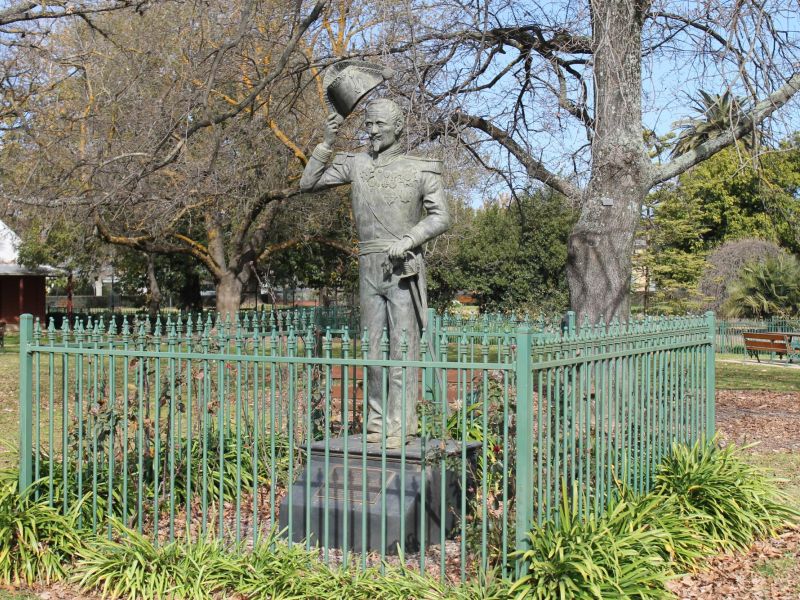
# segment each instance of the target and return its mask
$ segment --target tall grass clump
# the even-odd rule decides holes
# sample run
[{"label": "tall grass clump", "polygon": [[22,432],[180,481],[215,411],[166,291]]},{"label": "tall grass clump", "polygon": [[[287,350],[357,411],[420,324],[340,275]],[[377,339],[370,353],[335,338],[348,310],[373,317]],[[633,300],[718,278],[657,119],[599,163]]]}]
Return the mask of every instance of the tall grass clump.
[{"label": "tall grass clump", "polygon": [[239,581],[232,589],[247,598],[313,598],[317,600],[405,600],[409,599],[432,600],[505,600],[510,597],[510,582],[492,572],[461,586],[452,586],[415,569],[396,566],[372,567],[362,571],[357,564],[346,568],[328,566],[320,562],[318,553],[314,550],[308,551],[301,545],[294,545],[291,549],[284,543],[271,541],[259,545],[253,552],[241,556],[245,568]]},{"label": "tall grass clump", "polygon": [[779,528],[798,520],[799,512],[789,504],[789,500],[761,470],[746,463],[740,458],[741,450],[732,445],[721,447],[714,441],[710,443],[697,443],[692,446],[675,445],[670,456],[666,457],[660,466],[656,476],[654,494],[671,500],[683,518],[692,520],[692,526],[697,527],[710,543],[723,550],[746,549],[756,538],[774,535]]},{"label": "tall grass clump", "polygon": [[577,505],[577,494],[573,494],[572,504],[566,493],[557,519],[535,527],[528,536],[530,548],[513,553],[526,573],[510,587],[516,598],[534,598],[538,600],[565,600],[589,598],[603,599],[609,598],[659,599],[672,597],[665,587],[669,574],[669,566],[661,554],[668,537],[662,530],[638,523],[630,518],[633,508],[624,500],[619,501],[606,513],[598,517],[594,515],[582,515]]},{"label": "tall grass clump", "polygon": [[272,598],[374,600],[402,600],[413,598],[432,600],[502,600],[508,598],[509,581],[498,578],[486,577],[480,581],[457,587],[447,585],[414,570],[388,566],[362,571],[356,566],[346,569],[328,566],[321,562],[317,550],[306,550],[302,543],[290,547],[274,533],[264,539],[251,551],[239,546],[228,546],[217,540],[203,540],[190,544],[175,542],[158,547],[145,537],[115,521],[115,537],[110,540],[100,536],[83,550],[74,567],[73,583],[85,591],[97,591],[107,598],[191,600],[207,600],[218,597]]},{"label": "tall grass clump", "polygon": [[210,539],[189,544],[174,542],[158,547],[146,537],[127,527],[116,519],[112,519],[115,537],[111,539],[99,536],[81,550],[75,566],[72,582],[84,591],[97,590],[105,597],[150,600],[173,598],[189,598],[201,600],[212,598],[214,593],[225,589],[235,580],[236,562],[230,559],[221,541]]},{"label": "tall grass clump", "polygon": [[83,544],[75,528],[76,511],[65,517],[55,509],[35,501],[31,487],[19,494],[17,472],[9,470],[0,473],[0,583],[7,585],[31,584],[38,581],[51,582],[65,577],[65,565]]},{"label": "tall grass clump", "polygon": [[[128,487],[127,504],[123,496],[122,478],[115,478],[111,490],[112,507],[109,513],[109,479],[103,459],[99,464],[93,465],[92,461],[87,460],[80,464],[80,478],[82,482],[79,487],[79,464],[77,456],[71,456],[65,464],[61,459],[52,457],[46,451],[39,451],[39,479],[33,482],[31,493],[41,502],[47,502],[54,507],[67,506],[68,510],[73,509],[78,510],[77,523],[78,528],[90,526],[93,522],[101,524],[109,515],[123,519],[130,518],[136,499],[134,485]],[[123,507],[128,504],[128,515],[123,515]],[[93,492],[93,483],[96,478],[96,492]],[[95,468],[97,472],[95,479]]]},{"label": "tall grass clump", "polygon": [[621,490],[620,495],[621,500],[613,503],[606,516],[606,524],[614,536],[620,536],[631,530],[648,530],[654,533],[650,550],[658,554],[672,572],[680,572],[696,568],[706,557],[714,552],[714,547],[702,532],[702,523],[706,518],[700,515],[684,514],[675,497],[665,497],[654,494],[638,495],[631,494],[626,490]]}]

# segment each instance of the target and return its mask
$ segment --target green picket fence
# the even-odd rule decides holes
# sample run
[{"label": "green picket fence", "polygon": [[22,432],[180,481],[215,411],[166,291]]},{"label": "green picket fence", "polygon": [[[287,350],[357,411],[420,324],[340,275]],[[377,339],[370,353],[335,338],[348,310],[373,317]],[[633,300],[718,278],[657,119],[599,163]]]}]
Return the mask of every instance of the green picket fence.
[{"label": "green picket fence", "polygon": [[[310,327],[321,329],[331,328],[335,332],[341,333],[346,326],[353,330],[358,329],[360,314],[358,307],[340,306],[330,307],[296,308],[289,307],[272,310],[255,310],[243,311],[237,315],[241,326],[248,328],[257,327],[262,331],[268,331],[275,328],[284,331],[291,327],[298,331],[305,331]],[[209,318],[216,321],[219,317],[215,310],[207,310],[199,312],[169,311],[151,317],[144,308],[128,312],[104,310],[92,311],[75,311],[71,315],[64,311],[47,311],[48,324],[52,320],[56,329],[61,329],[67,319],[73,328],[79,323],[86,328],[96,322],[108,327],[112,324],[120,331],[125,321],[134,332],[142,326],[151,334],[159,321],[165,322],[168,317],[180,336],[183,331],[202,330],[204,324]]]},{"label": "green picket fence", "polygon": [[790,319],[778,317],[774,317],[766,319],[731,319],[727,320],[721,319],[717,321],[715,345],[717,353],[728,354],[745,355],[745,350],[743,334],[750,332],[800,332],[800,319]]},{"label": "green picket fence", "polygon": [[[563,489],[575,494],[582,512],[601,512],[622,484],[641,492],[651,485],[655,469],[674,443],[709,439],[714,433],[714,339],[716,331],[713,315],[691,318],[651,318],[626,324],[576,326],[572,317],[535,328],[528,322],[451,321],[430,312],[420,360],[389,360],[386,339],[381,343],[381,359],[368,359],[369,336],[327,331],[319,338],[310,319],[305,330],[260,319],[173,322],[105,327],[98,321],[55,329],[22,316],[20,343],[20,487],[34,484],[39,497],[67,512],[79,503],[81,525],[110,533],[112,515],[160,542],[209,534],[253,544],[278,525],[281,506],[292,506],[293,494],[304,494],[310,506],[312,489],[294,486],[316,447],[324,460],[322,507],[342,497],[346,506],[380,506],[380,526],[373,532],[360,528],[361,545],[344,509],[341,524],[325,517],[323,532],[312,537],[309,518],[288,520],[288,540],[320,545],[323,559],[367,565],[398,551],[423,569],[437,568],[443,577],[456,564],[462,578],[495,564],[510,568],[509,553],[525,546],[530,525],[556,518]],[[445,525],[429,540],[422,522],[414,539],[415,524],[400,517],[400,548],[387,547],[387,494],[371,489],[365,474],[377,464],[382,484],[391,464],[403,482],[407,474],[406,449],[369,451],[361,433],[366,414],[363,398],[370,374],[381,376],[384,403],[390,375],[408,382],[416,369],[422,387],[418,415],[422,463],[432,465],[442,488],[457,490],[457,501],[437,508]],[[335,531],[344,532],[344,548],[364,547],[367,534],[381,542],[373,554],[335,551],[325,543]],[[344,440],[360,450],[344,457],[343,472],[332,468],[335,446]],[[424,516],[427,503],[445,501],[431,496],[424,486],[415,492]],[[458,448],[444,461],[442,448]]]}]

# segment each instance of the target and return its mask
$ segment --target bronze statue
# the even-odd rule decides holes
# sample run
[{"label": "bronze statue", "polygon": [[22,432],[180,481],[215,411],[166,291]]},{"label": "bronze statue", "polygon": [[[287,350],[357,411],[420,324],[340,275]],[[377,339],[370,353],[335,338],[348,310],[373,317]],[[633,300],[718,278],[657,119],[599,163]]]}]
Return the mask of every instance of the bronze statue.
[{"label": "bronze statue", "polygon": [[[361,324],[369,333],[369,359],[381,359],[381,339],[384,328],[388,331],[390,359],[402,359],[402,339],[407,339],[407,359],[419,360],[421,331],[424,326],[427,305],[425,275],[422,245],[449,229],[450,220],[441,181],[442,165],[440,161],[405,155],[399,142],[404,126],[404,114],[396,103],[387,99],[377,99],[367,104],[365,124],[370,144],[369,152],[334,154],[333,149],[339,127],[345,115],[332,112],[325,123],[324,141],[314,149],[299,184],[303,191],[315,191],[350,183],[353,213],[359,238],[359,273]],[[368,405],[367,442],[380,442],[385,434],[387,448],[398,448],[403,442],[403,418],[407,439],[417,432],[416,407],[420,392],[419,369],[406,368],[405,387],[405,407],[402,406],[403,390],[402,369],[394,367],[389,370],[388,393],[384,413],[382,367],[369,367],[366,397]],[[361,96],[350,93],[351,98],[358,96],[343,112],[349,112]],[[336,111],[343,104],[339,102],[331,104]]]}]

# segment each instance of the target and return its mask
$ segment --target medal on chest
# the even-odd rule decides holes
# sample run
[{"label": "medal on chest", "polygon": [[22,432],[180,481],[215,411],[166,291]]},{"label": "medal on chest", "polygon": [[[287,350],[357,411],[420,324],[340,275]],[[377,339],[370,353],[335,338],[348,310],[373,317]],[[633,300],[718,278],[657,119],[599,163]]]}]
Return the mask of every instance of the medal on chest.
[{"label": "medal on chest", "polygon": [[378,194],[386,203],[392,205],[397,199],[405,203],[410,202],[413,196],[413,191],[418,185],[418,173],[412,169],[394,169],[390,170],[384,167],[370,165],[359,173],[361,184],[370,192]]}]

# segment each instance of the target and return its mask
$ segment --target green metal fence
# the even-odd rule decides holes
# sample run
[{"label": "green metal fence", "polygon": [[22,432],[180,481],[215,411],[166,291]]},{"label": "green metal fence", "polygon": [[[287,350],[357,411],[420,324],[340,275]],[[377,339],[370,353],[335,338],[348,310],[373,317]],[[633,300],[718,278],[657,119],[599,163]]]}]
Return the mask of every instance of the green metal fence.
[{"label": "green metal fence", "polygon": [[800,332],[800,319],[791,319],[774,317],[767,319],[742,319],[718,320],[717,325],[715,345],[717,352],[721,354],[730,354],[745,355],[745,350],[743,334],[749,332]]},{"label": "green metal fence", "polygon": [[[289,327],[305,331],[310,326],[323,329],[329,327],[335,332],[341,332],[346,325],[352,330],[358,329],[360,314],[358,307],[344,306],[333,306],[329,307],[299,308],[288,307],[271,310],[258,310],[242,311],[238,316],[242,323],[247,323],[249,328],[257,326],[264,332],[275,328],[286,331]],[[137,331],[142,324],[147,332],[153,331],[159,318],[164,323],[168,317],[179,334],[184,330],[199,326],[201,330],[208,317],[215,321],[218,317],[216,311],[208,310],[200,312],[172,311],[161,313],[153,317],[145,309],[130,312],[110,311],[75,311],[71,315],[64,311],[48,311],[47,315],[48,323],[52,320],[56,329],[61,329],[67,319],[73,328],[79,321],[84,327],[102,319],[107,328],[113,322],[117,329],[121,330],[124,320],[132,330]]]},{"label": "green metal fence", "polygon": [[[445,576],[455,566],[461,577],[492,564],[509,567],[509,553],[524,546],[531,525],[555,518],[563,490],[575,495],[583,513],[600,512],[623,483],[638,492],[649,488],[657,465],[675,442],[689,443],[714,435],[714,318],[711,314],[698,318],[652,318],[632,323],[576,327],[572,316],[559,323],[453,321],[430,313],[420,360],[389,360],[385,335],[380,360],[367,360],[368,336],[328,330],[319,339],[310,320],[305,329],[268,319],[160,321],[150,326],[96,322],[43,326],[25,314],[20,321],[20,487],[34,484],[37,495],[66,512],[79,504],[81,524],[95,531],[110,530],[113,515],[159,542],[210,534],[254,544],[277,524],[280,505],[291,505],[293,493],[312,494],[310,485],[299,493],[294,485],[315,448],[323,447],[325,506],[344,485],[344,503],[382,503],[380,538],[385,539],[386,493],[373,497],[366,481],[368,446],[360,435],[366,414],[363,398],[371,366],[380,368],[385,401],[389,369],[398,369],[405,382],[413,369],[421,370],[422,400],[418,409],[423,465],[442,461],[444,442],[458,445],[455,458],[437,472],[441,486],[459,490],[456,503],[440,507],[453,526],[441,527],[436,539],[416,539],[406,547],[407,534],[401,533],[399,551],[407,560]],[[325,544],[330,527],[350,531],[352,523],[329,523],[326,516],[324,533],[315,539],[325,560],[369,564],[399,550],[382,545],[373,555],[334,551]],[[344,458],[344,472],[357,471],[365,480],[348,491],[349,475],[341,482],[330,480],[331,447],[342,440],[360,443],[361,451]],[[402,481],[408,467],[405,446],[396,454],[382,446],[379,455],[383,484],[388,463],[396,464]],[[430,498],[424,484],[417,497],[423,512]],[[289,528],[309,527],[309,518],[299,525],[289,517]],[[401,531],[412,531],[414,523],[400,522]],[[308,530],[301,532],[309,548],[313,542]]]}]

